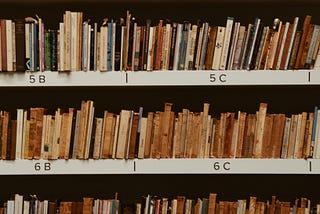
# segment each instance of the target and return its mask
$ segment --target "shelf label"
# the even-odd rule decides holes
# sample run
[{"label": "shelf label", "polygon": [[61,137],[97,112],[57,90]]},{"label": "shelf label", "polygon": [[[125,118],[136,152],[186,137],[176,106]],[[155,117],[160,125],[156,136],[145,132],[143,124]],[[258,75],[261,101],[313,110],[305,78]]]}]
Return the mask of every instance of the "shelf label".
[{"label": "shelf label", "polygon": [[213,170],[216,171],[230,171],[231,169],[231,162],[227,161],[215,161],[213,164]]},{"label": "shelf label", "polygon": [[40,84],[45,84],[46,82],[46,75],[42,74],[29,74],[28,73],[27,78],[28,83],[33,85]]},{"label": "shelf label", "polygon": [[209,76],[209,81],[212,83],[226,83],[227,81],[227,74],[225,73],[210,73]]},{"label": "shelf label", "polygon": [[52,166],[50,162],[35,162],[33,166],[34,167],[34,171],[37,172],[50,172],[52,170]]}]

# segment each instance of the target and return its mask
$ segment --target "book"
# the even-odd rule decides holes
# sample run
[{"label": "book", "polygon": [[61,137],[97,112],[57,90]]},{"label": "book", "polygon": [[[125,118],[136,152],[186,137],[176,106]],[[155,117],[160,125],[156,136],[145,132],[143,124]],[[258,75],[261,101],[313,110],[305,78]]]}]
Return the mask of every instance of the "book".
[{"label": "book", "polygon": [[212,65],[212,69],[215,70],[219,70],[220,66],[220,63],[222,54],[222,50],[224,39],[225,32],[226,28],[221,26],[218,26],[217,34],[216,39],[214,52]]}]

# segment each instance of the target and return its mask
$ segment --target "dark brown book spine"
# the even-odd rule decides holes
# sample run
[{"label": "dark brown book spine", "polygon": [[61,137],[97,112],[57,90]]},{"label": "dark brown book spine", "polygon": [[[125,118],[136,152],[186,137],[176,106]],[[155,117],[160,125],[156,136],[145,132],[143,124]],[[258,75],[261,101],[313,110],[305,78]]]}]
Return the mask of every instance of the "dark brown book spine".
[{"label": "dark brown book spine", "polygon": [[298,50],[296,62],[294,68],[297,69],[302,68],[304,67],[304,63],[302,57],[305,45],[307,38],[309,32],[308,31],[310,26],[311,20],[311,16],[309,15],[307,15],[304,20],[304,22],[302,28],[302,32],[301,39]]},{"label": "dark brown book spine", "polygon": [[137,140],[137,135],[139,120],[139,113],[134,112],[132,122],[131,128],[131,132],[129,146],[129,153],[128,158],[130,159],[134,159],[135,157],[135,152]]},{"label": "dark brown book spine", "polygon": [[6,21],[5,19],[1,19],[0,21],[1,29],[1,47],[1,53],[2,51],[1,58],[1,70],[3,71],[7,71],[7,50],[6,27]]},{"label": "dark brown book spine", "polygon": [[297,31],[296,34],[294,42],[292,49],[292,52],[290,58],[289,65],[289,69],[294,69],[295,67],[295,65],[297,60],[297,56],[299,48],[300,41],[302,33],[302,31]]},{"label": "dark brown book spine", "polygon": [[24,71],[26,70],[25,63],[25,51],[26,47],[25,40],[25,21],[22,19],[16,19],[15,22],[15,40],[16,44],[15,48],[16,56],[16,71]]},{"label": "dark brown book spine", "polygon": [[209,32],[208,43],[206,52],[205,61],[205,68],[206,70],[210,70],[212,69],[212,65],[214,52],[216,38],[218,26],[210,26],[209,28]]}]

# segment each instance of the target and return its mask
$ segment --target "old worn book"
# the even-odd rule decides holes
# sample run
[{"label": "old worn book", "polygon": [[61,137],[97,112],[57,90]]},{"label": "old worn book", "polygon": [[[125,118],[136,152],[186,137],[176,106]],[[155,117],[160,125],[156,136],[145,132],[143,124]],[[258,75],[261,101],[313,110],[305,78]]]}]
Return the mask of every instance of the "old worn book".
[{"label": "old worn book", "polygon": [[93,205],[93,198],[88,197],[84,197],[83,200],[83,211],[82,209],[83,214],[90,214],[92,213]]},{"label": "old worn book", "polygon": [[289,27],[290,22],[286,22],[282,27],[279,34],[278,44],[275,55],[274,61],[272,67],[273,70],[278,70],[280,67],[281,60],[284,49],[285,42],[287,35]]},{"label": "old worn book", "polygon": [[294,68],[297,58],[298,51],[301,38],[302,32],[303,31],[299,30],[296,33],[295,38],[293,42],[293,44],[290,58],[289,63],[289,64],[288,68],[290,69],[294,69]]},{"label": "old worn book", "polygon": [[246,112],[240,111],[238,114],[238,134],[236,146],[235,151],[235,157],[241,158],[242,156],[242,152],[244,137],[245,130],[245,126],[247,114]]},{"label": "old worn book", "polygon": [[206,52],[205,62],[204,65],[204,69],[209,70],[211,70],[212,66],[213,57],[215,45],[215,43],[217,32],[218,27],[216,26],[210,26],[209,29],[208,42]]},{"label": "old worn book", "polygon": [[228,59],[230,47],[231,41],[230,41],[232,33],[234,22],[234,18],[232,17],[227,17],[227,21],[226,23],[224,39],[223,44],[222,50],[220,63],[219,68],[221,70],[226,70],[227,66]]},{"label": "old worn book", "polygon": [[291,117],[286,117],[285,119],[285,123],[283,136],[281,150],[281,156],[279,157],[283,158],[287,158],[288,152],[289,137],[290,133],[291,119]]},{"label": "old worn book", "polygon": [[208,127],[208,123],[209,107],[210,107],[209,103],[204,103],[203,105],[203,109],[201,118],[200,123],[201,123],[200,125],[199,142],[199,153],[198,157],[200,158],[204,158],[206,150],[207,138]]},{"label": "old worn book", "polygon": [[93,145],[93,156],[92,154],[93,159],[99,159],[100,157],[100,153],[102,141],[102,132],[103,122],[103,118],[99,118],[97,116],[94,120],[94,126],[95,128],[92,135],[93,137],[94,135],[93,142],[90,143]]},{"label": "old worn book", "polygon": [[301,68],[310,68],[311,60],[307,61],[308,55],[309,50],[311,50],[315,47],[311,47],[312,39],[315,27],[315,25],[314,24],[310,24],[308,28],[308,31],[303,48],[303,49],[300,60],[300,64],[304,66]]},{"label": "old worn book", "polygon": [[253,157],[257,158],[261,158],[262,156],[262,146],[265,121],[266,114],[267,110],[267,104],[265,103],[260,103],[259,111],[257,113],[257,120],[255,134],[253,152]]},{"label": "old worn book", "polygon": [[298,48],[298,50],[296,60],[294,67],[295,69],[304,68],[304,62],[305,62],[303,58],[303,52],[305,51],[307,36],[308,38],[310,23],[311,25],[311,20],[312,16],[308,15],[307,14],[304,20],[302,28],[302,32],[300,42]]},{"label": "old worn book", "polygon": [[275,143],[271,140],[272,138],[272,134],[274,115],[272,114],[266,114],[264,123],[264,127],[262,143],[262,152],[261,157],[264,158],[271,158],[272,149],[272,145]]},{"label": "old worn book", "polygon": [[236,70],[240,68],[241,62],[241,51],[245,40],[246,34],[246,30],[245,26],[241,26],[240,24],[239,31],[237,41],[236,41],[234,57],[232,65],[232,70]]},{"label": "old worn book", "polygon": [[293,39],[292,39],[294,36],[294,24],[292,23],[290,23],[288,28],[287,35],[285,39],[283,51],[281,58],[279,69],[283,70],[286,69],[287,69],[288,63],[288,61],[287,61],[290,50],[292,48],[291,44],[293,44]]},{"label": "old worn book", "polygon": [[216,193],[210,193],[209,195],[208,210],[208,214],[215,214],[216,201],[217,195]]},{"label": "old worn book", "polygon": [[307,112],[302,112],[299,116],[298,120],[297,129],[295,145],[294,154],[294,158],[303,158],[303,148],[304,140],[307,118]]},{"label": "old worn book", "polygon": [[131,128],[129,141],[128,156],[129,159],[134,159],[137,153],[136,148],[136,146],[138,138],[138,127],[139,123],[140,115],[138,112],[134,112],[133,115],[131,124]]},{"label": "old worn book", "polygon": [[146,137],[145,144],[144,157],[146,158],[150,158],[151,156],[151,147],[153,136],[153,128],[154,116],[155,116],[153,112],[148,112],[147,120]]},{"label": "old worn book", "polygon": [[[201,121],[203,114],[204,113],[195,112],[193,115],[193,125],[192,139],[190,147],[189,147],[191,151],[191,158],[197,158],[199,157],[200,149],[200,137]],[[191,142],[189,141],[187,140],[187,142]],[[189,140],[189,137],[188,138]]]},{"label": "old worn book", "polygon": [[9,112],[5,111],[1,113],[2,121],[2,128],[0,129],[2,133],[1,134],[1,159],[3,160],[7,159],[6,158],[8,143],[8,134],[9,120],[10,120],[9,116]]},{"label": "old worn book", "polygon": [[116,158],[124,159],[126,157],[127,151],[128,140],[129,136],[130,122],[132,115],[132,111],[130,110],[121,110],[120,115],[119,128],[117,145],[116,154]]},{"label": "old worn book", "polygon": [[280,21],[277,17],[275,20],[274,18],[273,29],[273,33],[272,38],[270,44],[270,49],[269,49],[266,61],[266,69],[273,69],[273,65],[275,57],[276,57],[278,44],[279,44],[279,39],[282,28],[284,27],[282,21]]},{"label": "old worn book", "polygon": [[104,117],[104,121],[103,121],[101,145],[100,154],[100,158],[104,158],[103,159],[112,157],[113,144],[115,136],[115,131],[116,115],[113,113],[106,111],[105,110]]},{"label": "old worn book", "polygon": [[309,112],[308,114],[308,118],[306,126],[304,143],[303,150],[303,158],[308,158],[312,157],[312,150],[311,146],[312,138],[312,133],[314,118],[314,112]]},{"label": "old worn book", "polygon": [[273,29],[267,27],[265,39],[264,43],[261,53],[261,55],[259,60],[258,69],[262,70],[267,68],[266,67],[267,58],[273,34]]},{"label": "old worn book", "polygon": [[232,32],[232,34],[230,40],[230,47],[228,60],[227,65],[227,70],[231,70],[233,65],[235,53],[236,51],[236,44],[238,39],[240,26],[240,22],[235,22],[234,25]]},{"label": "old worn book", "polygon": [[175,118],[175,123],[174,127],[175,127],[174,131],[174,135],[172,149],[173,149],[172,156],[174,158],[180,158],[181,156],[181,140],[182,122],[182,116],[183,118],[182,112],[178,112],[178,115],[176,119]]},{"label": "old worn book", "polygon": [[285,114],[275,114],[273,118],[273,123],[271,139],[272,145],[272,153],[271,157],[274,158],[280,158],[281,156],[282,138],[283,140],[285,125],[286,119]]},{"label": "old worn book", "polygon": [[163,112],[157,111],[154,116],[152,131],[153,135],[151,145],[151,157],[154,158],[160,158],[161,156],[161,150],[160,135],[162,127],[161,120],[162,122]]},{"label": "old worn book", "polygon": [[216,39],[214,52],[212,65],[212,69],[215,70],[219,70],[220,66],[220,64],[222,56],[224,42],[224,38],[226,29],[226,27],[220,26],[218,26]]},{"label": "old worn book", "polygon": [[225,123],[223,133],[224,131],[223,148],[223,153],[222,157],[225,158],[229,158],[233,155],[231,154],[232,150],[232,144],[233,132],[235,124],[235,114],[232,112],[227,112],[225,115]]},{"label": "old worn book", "polygon": [[173,136],[169,136],[170,126],[170,121],[171,123],[170,117],[171,115],[172,103],[165,103],[164,110],[161,122],[162,124],[160,131],[160,140],[161,158],[169,158],[170,156],[170,151],[168,151],[169,145],[170,147],[170,142],[172,142],[172,140],[168,137],[172,137]]},{"label": "old worn book", "polygon": [[246,125],[245,123],[244,137],[242,151],[242,157],[245,158],[252,158],[253,156],[253,150],[255,139],[256,131],[257,118],[256,114],[248,114],[247,116]]},{"label": "old worn book", "polygon": [[297,114],[293,114],[292,116],[291,114],[291,119],[289,135],[288,147],[287,158],[293,158],[294,152],[294,147],[296,139],[297,126],[298,120],[298,116]]},{"label": "old worn book", "polygon": [[193,143],[194,137],[193,139],[194,133],[194,118],[196,113],[189,111],[186,123],[185,143],[184,148],[185,146],[184,155],[185,153],[184,157],[186,158],[190,158],[192,157]]}]

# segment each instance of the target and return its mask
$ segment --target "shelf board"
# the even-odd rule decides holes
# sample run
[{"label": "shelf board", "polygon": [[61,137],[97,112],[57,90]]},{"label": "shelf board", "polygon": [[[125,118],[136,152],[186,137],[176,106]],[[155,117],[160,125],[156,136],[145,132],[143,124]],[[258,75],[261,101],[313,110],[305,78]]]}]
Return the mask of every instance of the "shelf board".
[{"label": "shelf board", "polygon": [[145,159],[123,160],[101,159],[103,160],[18,160],[10,161],[4,160],[0,161],[0,175],[53,175],[92,174],[320,174],[320,160],[307,159],[309,160],[301,159],[242,159],[225,158],[221,159]]},{"label": "shelf board", "polygon": [[49,87],[53,86],[60,87],[85,86],[205,86],[260,85],[320,85],[320,72],[311,70],[288,70],[284,71],[278,70],[273,71],[269,70],[259,70],[249,71],[243,70],[233,71],[206,71],[200,70],[198,71],[154,71],[150,72],[146,71],[130,71],[124,72],[118,71],[108,72],[92,71],[54,72],[50,71],[42,72],[6,72],[0,73],[0,87]]}]

